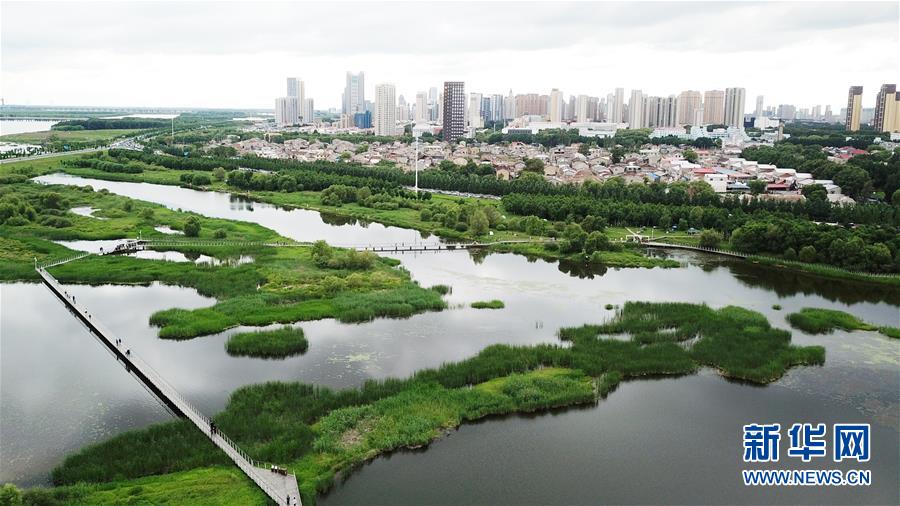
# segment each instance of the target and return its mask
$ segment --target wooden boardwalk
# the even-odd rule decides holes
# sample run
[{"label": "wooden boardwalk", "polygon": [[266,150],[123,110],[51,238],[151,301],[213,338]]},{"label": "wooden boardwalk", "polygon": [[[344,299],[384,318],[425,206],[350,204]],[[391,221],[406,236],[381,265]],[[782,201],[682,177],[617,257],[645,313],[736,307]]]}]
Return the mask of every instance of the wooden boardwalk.
[{"label": "wooden boardwalk", "polygon": [[642,241],[640,244],[647,246],[663,248],[679,249],[697,251],[727,256],[735,258],[744,259],[748,258],[748,255],[743,254],[732,251],[712,248],[704,248],[702,247],[651,241]]},{"label": "wooden boardwalk", "polygon": [[171,386],[161,375],[129,349],[114,333],[94,317],[87,308],[77,302],[75,297],[67,292],[45,268],[88,256],[84,254],[36,268],[43,282],[94,335],[98,337],[125,367],[130,372],[136,376],[161,400],[177,415],[188,419],[219,448],[269,497],[279,505],[301,505],[296,478],[293,474],[274,472],[271,464],[254,460],[224,434],[218,430],[212,431],[211,420],[196,408]]}]

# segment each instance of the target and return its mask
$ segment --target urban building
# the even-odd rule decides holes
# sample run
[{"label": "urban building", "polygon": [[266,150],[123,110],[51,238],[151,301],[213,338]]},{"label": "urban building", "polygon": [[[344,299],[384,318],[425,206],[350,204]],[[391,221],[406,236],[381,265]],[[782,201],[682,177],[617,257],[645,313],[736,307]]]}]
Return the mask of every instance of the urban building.
[{"label": "urban building", "polygon": [[275,103],[275,121],[277,126],[282,127],[294,125],[298,123],[299,115],[298,98],[293,96],[277,97]]},{"label": "urban building", "polygon": [[743,129],[744,123],[745,100],[746,90],[743,88],[726,88],[724,105],[725,107],[724,122],[725,126]]},{"label": "urban building", "polygon": [[764,96],[759,94],[756,98],[755,118],[761,118],[764,114]]},{"label": "urban building", "polygon": [[346,74],[346,80],[345,89],[343,95],[343,107],[342,112],[348,114],[353,114],[366,111],[365,91],[365,85],[364,72],[360,72],[355,74],[348,71]]},{"label": "urban building", "polygon": [[563,119],[563,110],[564,106],[563,95],[561,91],[555,88],[550,92],[549,107],[549,119],[551,123],[560,123]]},{"label": "urban building", "polygon": [[861,110],[862,108],[862,98],[863,86],[850,86],[848,94],[848,101],[846,110],[845,125],[845,129],[852,132],[859,130],[862,118]]},{"label": "urban building", "polygon": [[[702,108],[702,94],[698,91],[688,90],[680,93],[677,99],[676,105],[677,115],[677,125],[698,125],[698,114]],[[702,123],[702,115],[700,120]]]},{"label": "urban building", "polygon": [[791,121],[795,119],[797,115],[797,111],[795,106],[790,104],[780,104],[777,109],[777,117],[784,121]]},{"label": "urban building", "polygon": [[483,127],[482,115],[481,114],[482,101],[483,95],[480,93],[471,93],[469,96],[469,100],[467,110],[467,126],[471,128],[479,128]]},{"label": "urban building", "polygon": [[367,129],[372,128],[372,114],[368,111],[363,112],[358,112],[353,115],[353,123],[355,127],[362,129]]},{"label": "urban building", "polygon": [[442,113],[442,132],[443,140],[449,142],[453,142],[465,136],[465,95],[464,82],[460,81],[448,81],[444,83]]},{"label": "urban building", "polygon": [[314,102],[312,98],[303,98],[299,103],[299,107],[300,123],[314,123]]},{"label": "urban building", "polygon": [[715,124],[716,125],[725,123],[725,92],[721,90],[709,90],[704,93],[704,101],[703,106],[704,114],[703,123],[709,125]]},{"label": "urban building", "polygon": [[876,97],[876,105],[873,125],[877,132],[895,132],[900,131],[900,110],[898,110],[898,96],[896,84],[883,84],[880,90]]},{"label": "urban building", "polygon": [[608,95],[607,99],[608,101],[608,122],[617,123],[622,123],[625,118],[624,111],[624,88],[616,88],[613,94]]},{"label": "urban building", "polygon": [[630,100],[628,106],[628,120],[629,128],[635,129],[644,127],[644,113],[643,94],[641,90],[632,90]]},{"label": "urban building", "polygon": [[425,91],[416,93],[415,112],[415,119],[416,123],[422,123],[430,121],[430,112],[428,106],[428,96]]},{"label": "urban building", "polygon": [[376,85],[375,90],[375,108],[374,121],[375,135],[386,136],[392,136],[396,134],[396,119],[397,105],[395,95],[396,90],[395,85],[384,83]]}]

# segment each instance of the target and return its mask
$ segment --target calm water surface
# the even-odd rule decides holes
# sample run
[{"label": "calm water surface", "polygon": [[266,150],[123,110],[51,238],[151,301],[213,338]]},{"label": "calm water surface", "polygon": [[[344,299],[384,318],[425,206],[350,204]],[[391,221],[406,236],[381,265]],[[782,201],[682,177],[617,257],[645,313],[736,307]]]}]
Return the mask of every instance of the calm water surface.
[{"label": "calm water surface", "polygon": [[[899,503],[900,343],[871,332],[839,332],[826,336],[808,336],[794,330],[794,343],[826,346],[826,365],[794,369],[774,384],[762,388],[727,381],[708,371],[682,378],[627,382],[596,406],[525,417],[508,417],[467,425],[423,451],[397,453],[362,467],[322,499],[325,504],[352,504],[795,503]],[[201,307],[215,303],[189,289],[171,287],[69,286],[112,330],[125,336],[130,347],[208,414],[222,409],[235,387],[270,380],[298,380],[339,388],[356,386],[366,379],[408,375],[417,370],[469,357],[490,344],[555,342],[558,327],[601,321],[613,313],[603,306],[633,300],[705,302],[715,307],[734,304],[765,313],[774,325],[789,329],[783,315],[806,306],[842,308],[878,324],[899,325],[897,291],[830,281],[687,253],[672,255],[688,266],[677,270],[615,269],[599,272],[506,254],[482,258],[459,252],[397,255],[421,285],[451,284],[450,310],[400,320],[382,319],[355,326],[328,320],[300,323],[310,342],[308,353],[279,361],[230,356],[223,350],[226,337],[246,327],[182,342],[159,340],[147,322],[152,312],[169,307]],[[27,485],[46,483],[49,470],[71,451],[121,432],[170,417],[65,310],[44,287],[34,284],[1,284],[2,318],[0,441],[0,479]],[[872,469],[874,484],[867,488],[748,490],[740,483],[741,425],[751,422],[867,422],[873,424],[873,460],[861,468]],[[334,244],[424,240],[418,232],[377,225],[331,224],[312,211],[288,211],[219,194],[162,186],[51,176],[41,181],[82,184],[211,216],[258,222],[296,240],[325,239]],[[494,311],[468,309],[468,302],[493,298],[505,300],[506,309]]]}]

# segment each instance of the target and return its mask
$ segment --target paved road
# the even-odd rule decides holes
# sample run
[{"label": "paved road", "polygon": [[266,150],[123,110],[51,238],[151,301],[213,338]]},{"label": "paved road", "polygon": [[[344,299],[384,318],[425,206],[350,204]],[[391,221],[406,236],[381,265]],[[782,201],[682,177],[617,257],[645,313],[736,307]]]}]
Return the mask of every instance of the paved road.
[{"label": "paved road", "polygon": [[48,153],[23,157],[17,157],[0,160],[0,164],[17,162],[34,160],[77,154],[81,154],[102,151],[110,148],[105,146],[104,147],[90,148],[81,150],[67,151]]}]

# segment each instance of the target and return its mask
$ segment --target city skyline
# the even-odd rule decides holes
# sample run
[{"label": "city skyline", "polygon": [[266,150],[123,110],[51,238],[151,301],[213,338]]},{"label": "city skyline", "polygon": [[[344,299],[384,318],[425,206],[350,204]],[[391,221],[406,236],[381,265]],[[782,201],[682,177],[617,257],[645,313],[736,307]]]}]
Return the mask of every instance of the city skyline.
[{"label": "city skyline", "polygon": [[[487,96],[508,92],[549,94],[555,87],[566,97],[581,95],[603,97],[618,88],[642,91],[644,96],[666,96],[686,90],[723,90],[734,86],[745,88],[749,97],[765,95],[767,104],[830,105],[835,112],[844,106],[847,87],[854,84],[876,91],[884,82],[897,82],[898,66],[890,57],[900,42],[896,29],[897,3],[832,3],[821,5],[782,3],[702,4],[701,15],[683,3],[664,3],[647,10],[633,4],[528,4],[529,17],[521,14],[515,2],[479,5],[479,15],[459,20],[472,12],[463,7],[441,10],[441,4],[368,3],[354,7],[368,14],[341,21],[341,31],[312,27],[302,33],[286,28],[298,15],[331,19],[343,8],[319,4],[262,4],[252,9],[241,3],[222,4],[213,12],[197,3],[127,6],[70,2],[48,11],[39,4],[2,3],[3,98],[7,104],[249,108],[272,109],[272,97],[284,95],[284,76],[300,75],[319,109],[340,109],[347,71],[367,73],[363,94],[374,97],[374,83],[393,83],[399,96],[413,97],[450,79],[466,82],[466,88]],[[403,45],[377,28],[384,19],[402,27],[409,19],[433,19],[431,28]],[[496,19],[517,25],[516,36],[494,39],[488,50],[482,45],[483,35],[497,29]],[[152,27],[154,19],[174,14],[179,19],[162,39]],[[753,29],[753,37],[733,38],[733,19]],[[256,37],[241,27],[272,23],[264,38]],[[39,15],[47,30],[29,31],[27,19]],[[554,62],[555,72],[536,72],[535,62]],[[875,91],[863,94],[863,107],[875,107]],[[123,41],[114,47],[99,43],[110,38]],[[847,37],[855,40],[852,50],[842,46]],[[744,113],[753,111],[753,100],[745,101]],[[139,16],[142,23],[128,23]]]}]

